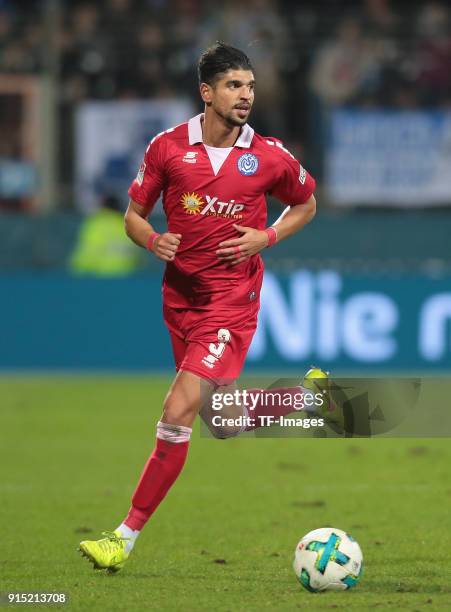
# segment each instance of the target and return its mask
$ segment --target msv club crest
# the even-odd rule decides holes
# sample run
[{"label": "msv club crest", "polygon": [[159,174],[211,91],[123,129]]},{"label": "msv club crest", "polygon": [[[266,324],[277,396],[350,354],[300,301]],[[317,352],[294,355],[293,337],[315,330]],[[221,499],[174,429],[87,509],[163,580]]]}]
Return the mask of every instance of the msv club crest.
[{"label": "msv club crest", "polygon": [[248,176],[253,175],[257,171],[259,164],[258,158],[254,154],[250,153],[245,153],[238,158],[237,164],[239,172],[244,175]]}]

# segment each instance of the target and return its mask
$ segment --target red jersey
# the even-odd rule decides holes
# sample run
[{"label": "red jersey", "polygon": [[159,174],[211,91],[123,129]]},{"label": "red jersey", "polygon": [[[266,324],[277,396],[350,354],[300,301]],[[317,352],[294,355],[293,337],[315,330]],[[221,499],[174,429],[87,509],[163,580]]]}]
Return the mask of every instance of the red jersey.
[{"label": "red jersey", "polygon": [[238,139],[216,175],[202,141],[201,114],[189,121],[156,136],[148,146],[140,169],[128,192],[130,197],[150,213],[161,192],[169,232],[182,234],[174,262],[167,262],[163,285],[163,301],[169,306],[181,308],[205,308],[218,301],[227,306],[240,306],[258,297],[264,264],[258,254],[232,267],[219,259],[216,254],[219,243],[242,235],[233,228],[233,224],[265,230],[267,218],[266,194],[271,194],[287,205],[302,205],[309,199],[315,189],[315,181],[277,139],[259,136],[248,124],[243,127]]}]

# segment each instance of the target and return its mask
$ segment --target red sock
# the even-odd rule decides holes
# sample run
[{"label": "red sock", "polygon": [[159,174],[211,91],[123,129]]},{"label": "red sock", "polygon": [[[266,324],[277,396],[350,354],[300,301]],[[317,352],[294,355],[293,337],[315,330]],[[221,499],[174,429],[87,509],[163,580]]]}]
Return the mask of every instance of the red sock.
[{"label": "red sock", "polygon": [[[253,403],[247,406],[247,410],[250,418],[254,420],[254,424],[247,426],[246,431],[253,430],[265,425],[265,420],[258,417],[274,416],[275,418],[287,415],[297,410],[302,409],[301,402],[301,396],[303,389],[299,387],[293,388],[269,389],[261,391],[257,389],[247,391],[255,397],[259,397],[259,400],[252,410]],[[275,395],[274,401],[270,394]],[[276,394],[280,395],[280,401],[278,396]]]},{"label": "red sock", "polygon": [[144,468],[132,499],[132,505],[124,522],[129,528],[140,531],[163,499],[183,468],[188,452],[189,441],[175,443],[157,438],[155,448]]}]

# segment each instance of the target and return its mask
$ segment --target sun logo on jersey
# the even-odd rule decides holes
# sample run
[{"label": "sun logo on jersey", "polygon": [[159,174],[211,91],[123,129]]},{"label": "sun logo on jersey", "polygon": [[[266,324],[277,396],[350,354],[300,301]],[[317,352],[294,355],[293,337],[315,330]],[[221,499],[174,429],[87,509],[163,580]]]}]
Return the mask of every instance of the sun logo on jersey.
[{"label": "sun logo on jersey", "polygon": [[203,198],[194,192],[190,193],[184,193],[181,198],[181,202],[186,213],[191,215],[195,215],[200,213],[202,208],[204,204]]}]

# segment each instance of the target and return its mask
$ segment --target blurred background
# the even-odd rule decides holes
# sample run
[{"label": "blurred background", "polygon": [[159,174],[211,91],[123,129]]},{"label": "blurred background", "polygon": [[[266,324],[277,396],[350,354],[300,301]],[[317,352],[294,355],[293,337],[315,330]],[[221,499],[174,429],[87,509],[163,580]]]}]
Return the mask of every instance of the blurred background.
[{"label": "blurred background", "polygon": [[[254,63],[257,78],[256,101],[250,124],[261,134],[279,137],[317,179],[318,215],[300,235],[264,253],[267,269],[259,328],[250,352],[247,370],[298,372],[313,362],[337,372],[445,372],[451,365],[451,14],[448,3],[429,0],[294,1],[261,0],[210,2],[199,0],[0,0],[0,368],[13,371],[173,370],[169,339],[162,323],[160,297],[162,266],[155,258],[131,244],[122,231],[122,214],[127,204],[127,188],[135,175],[148,141],[159,132],[201,112],[195,68],[200,51],[219,39],[244,49]],[[159,230],[165,227],[160,205],[151,220]],[[268,202],[271,221],[281,213],[280,204]]]}]

